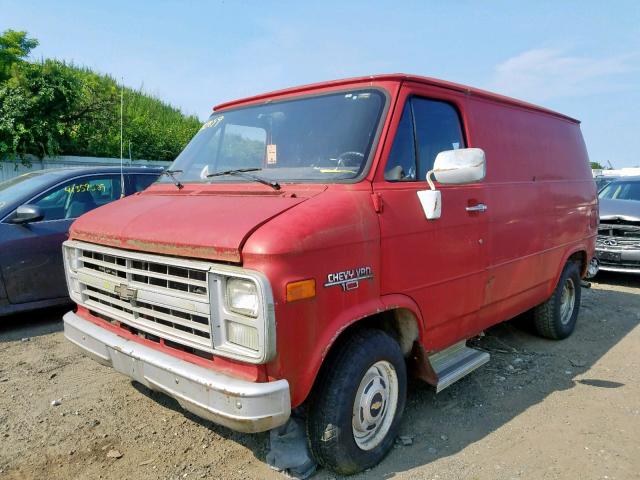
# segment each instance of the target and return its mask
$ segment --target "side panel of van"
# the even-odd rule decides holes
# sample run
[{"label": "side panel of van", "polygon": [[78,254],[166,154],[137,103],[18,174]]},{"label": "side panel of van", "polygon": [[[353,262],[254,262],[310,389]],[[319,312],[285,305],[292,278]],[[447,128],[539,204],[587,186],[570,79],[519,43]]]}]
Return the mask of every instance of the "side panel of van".
[{"label": "side panel of van", "polygon": [[[525,311],[545,301],[551,293],[568,256],[579,250],[592,254],[595,235],[593,220],[596,213],[595,191],[578,123],[558,116],[485,98],[407,82],[402,87],[373,188],[381,197],[384,210],[380,216],[382,262],[381,293],[403,293],[417,301],[425,321],[424,343],[427,350],[436,350]],[[481,147],[486,153],[487,174],[485,180],[477,184],[439,187],[442,193],[442,218],[432,221],[425,220],[416,192],[428,188],[421,171],[415,173],[415,178],[403,181],[386,181],[383,175],[398,163],[395,144],[400,141],[407,106],[416,98],[447,102],[458,111],[465,145],[453,145],[448,148]],[[488,210],[482,213],[467,213],[464,207],[483,202]],[[414,124],[416,156],[420,155],[419,128]]]},{"label": "side panel of van", "polygon": [[485,182],[489,209],[488,276],[481,322],[489,325],[521,313],[545,300],[550,294],[565,260],[572,251],[585,250],[585,239],[589,234],[591,213],[595,200],[595,192],[586,154],[578,124],[566,119],[540,112],[503,104],[486,99],[471,97],[468,102],[470,145],[483,148],[487,159],[487,174]]}]

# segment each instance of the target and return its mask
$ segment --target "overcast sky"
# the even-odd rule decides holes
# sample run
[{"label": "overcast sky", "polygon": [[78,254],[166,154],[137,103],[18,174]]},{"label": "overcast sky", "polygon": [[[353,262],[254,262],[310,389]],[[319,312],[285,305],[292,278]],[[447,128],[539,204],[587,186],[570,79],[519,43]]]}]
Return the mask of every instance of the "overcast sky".
[{"label": "overcast sky", "polygon": [[640,134],[640,0],[618,1],[450,1],[446,2],[358,1],[184,1],[54,1],[0,0],[0,29],[26,30],[41,43],[32,56],[64,59],[122,79],[127,86],[140,88],[204,120],[214,104],[230,99],[294,85],[351,76],[378,73],[404,72],[436,77],[491,90],[542,105],[580,119],[591,159],[603,163],[611,161],[615,167],[640,165],[640,151],[634,143]]}]

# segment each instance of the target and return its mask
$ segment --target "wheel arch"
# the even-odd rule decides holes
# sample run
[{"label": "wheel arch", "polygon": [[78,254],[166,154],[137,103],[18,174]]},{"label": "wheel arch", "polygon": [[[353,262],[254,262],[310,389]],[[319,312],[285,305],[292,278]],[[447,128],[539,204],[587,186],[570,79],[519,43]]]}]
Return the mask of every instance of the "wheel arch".
[{"label": "wheel arch", "polygon": [[424,322],[417,304],[410,298],[403,295],[388,295],[380,298],[376,304],[376,308],[365,308],[355,316],[352,311],[344,312],[331,324],[339,326],[331,330],[332,334],[324,336],[330,340],[323,342],[323,350],[310,370],[312,374],[304,385],[300,385],[302,391],[299,398],[306,399],[316,383],[318,376],[326,361],[332,354],[352,332],[364,328],[373,328],[383,330],[398,342],[405,358],[409,358],[413,351],[414,345],[422,340]]},{"label": "wheel arch", "polygon": [[557,285],[561,275],[567,263],[573,261],[579,264],[580,268],[580,277],[584,278],[587,270],[589,261],[590,261],[586,245],[578,245],[566,251],[561,262],[559,262],[557,270],[552,280],[549,284],[546,296],[547,298],[551,296]]},{"label": "wheel arch", "polygon": [[587,250],[586,246],[579,246],[567,251],[561,263],[555,278],[556,284],[564,268],[567,263],[572,261],[578,263],[580,267],[580,272],[581,278],[585,276],[588,266],[589,262]]}]

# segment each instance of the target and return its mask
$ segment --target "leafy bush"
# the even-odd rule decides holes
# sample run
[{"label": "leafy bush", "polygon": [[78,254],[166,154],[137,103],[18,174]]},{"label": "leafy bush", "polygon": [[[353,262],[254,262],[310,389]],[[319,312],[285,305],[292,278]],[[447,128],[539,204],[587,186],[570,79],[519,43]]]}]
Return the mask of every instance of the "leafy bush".
[{"label": "leafy bush", "polygon": [[[53,60],[30,63],[24,60],[37,41],[26,38],[26,33],[7,30],[0,38],[0,155],[25,160],[28,153],[36,156],[75,155],[120,157],[120,88],[113,77],[97,74],[88,69]],[[124,88],[124,134],[125,156],[128,157],[130,144],[132,157],[156,160],[173,160],[200,127],[200,122],[196,117],[184,115],[177,109],[138,90]]]}]

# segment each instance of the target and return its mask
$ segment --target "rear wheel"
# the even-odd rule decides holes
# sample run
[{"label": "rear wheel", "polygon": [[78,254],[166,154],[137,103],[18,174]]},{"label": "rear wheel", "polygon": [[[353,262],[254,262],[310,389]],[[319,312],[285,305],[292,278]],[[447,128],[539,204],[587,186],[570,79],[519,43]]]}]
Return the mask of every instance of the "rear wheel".
[{"label": "rear wheel", "polygon": [[544,337],[552,339],[563,339],[571,335],[575,327],[581,300],[580,273],[578,263],[568,261],[561,275],[558,283],[551,297],[545,302],[534,309],[534,325],[538,334]]},{"label": "rear wheel", "polygon": [[374,466],[383,458],[392,446],[398,431],[406,397],[406,367],[402,353],[397,342],[381,330],[362,330],[356,332],[340,344],[326,361],[310,400],[307,427],[310,448],[315,458],[320,464],[341,474],[353,474]]}]

